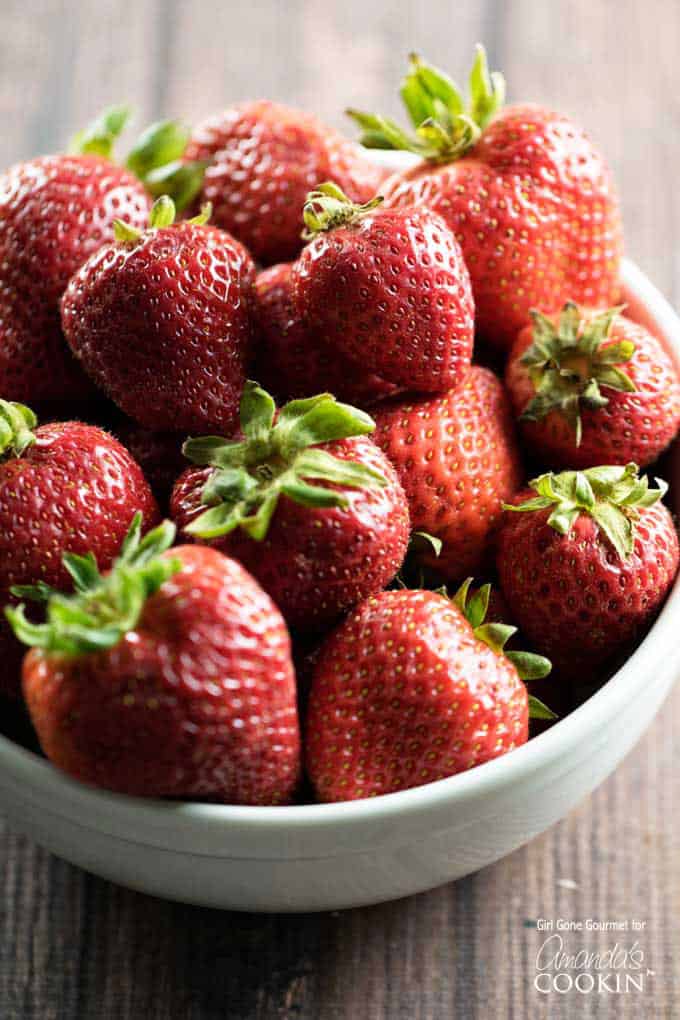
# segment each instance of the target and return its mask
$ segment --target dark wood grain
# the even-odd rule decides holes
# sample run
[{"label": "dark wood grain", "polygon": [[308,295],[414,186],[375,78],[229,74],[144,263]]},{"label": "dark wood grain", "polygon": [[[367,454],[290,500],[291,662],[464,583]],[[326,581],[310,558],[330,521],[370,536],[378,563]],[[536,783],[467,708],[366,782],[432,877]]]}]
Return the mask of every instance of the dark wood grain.
[{"label": "dark wood grain", "polygon": [[[308,1020],[443,1020],[449,1018],[679,1017],[680,1013],[680,822],[676,795],[680,696],[677,690],[635,752],[600,790],[554,829],[505,860],[461,882],[405,901],[369,909],[316,916],[268,917],[226,914],[160,902],[111,886],[51,857],[0,823],[0,1017],[4,1020],[247,1020],[278,1018]],[[95,3],[4,0],[0,7],[0,164],[56,148],[91,114],[108,102],[128,99],[137,105],[140,121],[171,112],[193,118],[233,99],[263,94],[306,106],[340,127],[347,103],[398,113],[395,91],[407,50],[415,48],[454,70],[466,68],[474,41],[485,39],[493,62],[506,71],[512,99],[540,99],[578,115],[607,152],[619,179],[627,227],[628,249],[671,298],[680,299],[678,164],[680,160],[680,6],[670,0],[571,0],[566,3],[490,0],[407,2],[340,0],[322,5],[308,0],[191,3],[106,0]],[[532,988],[535,954],[541,938],[530,922],[538,917],[644,919],[643,949],[654,973],[645,996],[553,996],[548,1006]],[[610,936],[582,935],[572,938],[573,949],[605,947]]]}]

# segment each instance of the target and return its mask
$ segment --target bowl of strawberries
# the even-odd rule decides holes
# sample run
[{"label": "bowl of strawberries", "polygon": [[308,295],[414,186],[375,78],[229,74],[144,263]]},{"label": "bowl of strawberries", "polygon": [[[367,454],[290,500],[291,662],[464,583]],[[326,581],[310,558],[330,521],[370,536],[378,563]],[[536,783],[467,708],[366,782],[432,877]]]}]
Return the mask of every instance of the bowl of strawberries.
[{"label": "bowl of strawberries", "polygon": [[121,164],[112,153],[128,111],[112,107],[75,138],[69,154],[43,157],[12,167],[0,180],[0,566],[3,725],[0,737],[0,804],[14,823],[55,853],[104,877],[155,895],[216,907],[262,911],[334,909],[392,899],[448,882],[496,861],[561,818],[611,772],[644,732],[680,671],[673,649],[680,619],[679,548],[674,519],[679,471],[673,442],[680,427],[680,320],[652,283],[622,253],[623,229],[614,185],[602,155],[573,120],[540,106],[504,106],[504,83],[478,48],[466,98],[447,75],[413,56],[400,92],[412,127],[356,110],[363,148],[297,111],[265,100],[233,106],[190,131],[172,120],[150,125]]}]

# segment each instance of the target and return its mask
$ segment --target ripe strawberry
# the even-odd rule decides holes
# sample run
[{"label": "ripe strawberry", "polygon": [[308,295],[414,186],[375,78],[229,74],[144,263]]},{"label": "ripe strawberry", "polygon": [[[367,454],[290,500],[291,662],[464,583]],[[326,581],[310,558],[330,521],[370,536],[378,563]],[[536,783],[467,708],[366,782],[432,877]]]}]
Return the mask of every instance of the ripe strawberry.
[{"label": "ripe strawberry", "polygon": [[[0,400],[0,604],[8,603],[13,586],[48,585],[59,590],[70,590],[71,578],[61,562],[64,552],[83,554],[96,548],[101,566],[108,569],[136,512],[142,512],[146,528],[152,526],[158,518],[157,506],[139,466],[121,444],[99,428],[72,421],[36,426],[38,420],[27,407]],[[15,698],[19,693],[19,667],[23,651],[3,620],[0,626],[0,652],[3,662],[0,693]]]},{"label": "ripe strawberry", "polygon": [[274,604],[240,565],[209,548],[181,547],[164,554],[174,537],[174,528],[167,521],[140,541],[140,520],[138,515],[110,573],[101,577],[93,556],[66,558],[67,567],[76,580],[76,595],[50,597],[46,624],[29,624],[21,607],[6,611],[18,637],[33,648],[24,659],[23,690],[43,750],[55,765],[79,780],[132,795],[202,798],[240,804],[276,804],[290,801],[300,775],[300,751],[294,676],[288,632]]},{"label": "ripe strawberry", "polygon": [[[402,790],[453,775],[506,753],[527,741],[530,703],[523,680],[545,676],[550,669],[549,661],[526,653],[502,651],[505,643],[516,628],[484,622],[489,596],[488,584],[468,600],[469,579],[452,601],[438,593],[420,590],[386,591],[364,601],[326,641],[315,663],[306,721],[306,768],[321,801],[351,800]],[[543,717],[552,715],[538,701],[532,708]]]},{"label": "ripe strawberry", "polygon": [[268,265],[294,258],[301,248],[302,208],[308,192],[323,180],[332,179],[357,202],[367,201],[376,191],[385,173],[365,160],[359,147],[323,126],[309,114],[273,102],[255,101],[234,106],[200,124],[186,150],[186,159],[207,162],[201,200],[212,203],[216,224],[241,240],[259,262]]},{"label": "ripe strawberry", "polygon": [[486,565],[495,528],[501,514],[501,504],[515,493],[522,480],[522,467],[509,405],[501,383],[488,369],[473,365],[467,377],[458,388],[438,397],[420,398],[407,401],[392,400],[375,410],[376,428],[374,440],[394,465],[408,498],[412,527],[441,539],[443,546],[439,557],[424,555],[423,561],[450,579],[459,580],[468,574],[478,572]]},{"label": "ripe strawberry", "polygon": [[639,478],[636,465],[595,467],[582,472],[543,475],[530,483],[531,489],[519,494],[507,510],[498,538],[498,569],[501,586],[522,632],[566,675],[578,675],[601,664],[635,639],[650,625],[670,589],[678,569],[678,540],[670,513],[660,501],[668,486],[659,480],[657,489],[649,489],[646,477]]},{"label": "ripe strawberry", "polygon": [[363,142],[385,148],[408,149],[422,156],[422,163],[384,184],[385,205],[396,207],[424,204],[444,218],[461,244],[472,281],[479,331],[491,342],[506,349],[528,320],[531,307],[555,309],[569,299],[595,307],[608,307],[619,298],[618,270],[622,246],[621,216],[611,176],[603,158],[580,127],[564,116],[536,105],[503,108],[504,82],[499,74],[488,75],[485,53],[480,46],[470,79],[471,101],[466,109],[461,93],[448,76],[413,56],[401,94],[417,133],[412,137],[386,119],[350,111],[364,130]]},{"label": "ripe strawberry", "polygon": [[151,212],[149,228],[142,232],[116,223],[116,241],[100,249],[73,277],[62,301],[62,322],[67,341],[87,371],[126,414],[153,431],[186,431],[211,427],[230,429],[235,422],[251,340],[253,263],[243,247],[226,234],[206,225],[207,212],[194,219],[174,224],[174,203],[166,197],[157,200]]},{"label": "ripe strawberry", "polygon": [[114,220],[118,218],[135,228],[145,224],[151,202],[142,184],[126,170],[113,164],[109,158],[116,133],[122,128],[125,117],[121,108],[113,108],[98,122],[99,136],[93,128],[81,137],[80,154],[47,156],[14,166],[0,177],[0,390],[8,400],[69,401],[93,396],[93,389],[64,342],[59,315],[59,301],[71,276],[92,253],[113,238]]},{"label": "ripe strawberry", "polygon": [[258,342],[255,374],[264,387],[274,393],[280,402],[303,396],[307,393],[329,391],[339,398],[361,406],[366,406],[395,392],[395,387],[375,377],[356,372],[353,366],[336,352],[330,357],[314,333],[306,329],[301,320],[297,319],[292,305],[291,282],[292,263],[282,263],[262,271],[257,277],[255,287]]},{"label": "ripe strawberry", "polygon": [[631,462],[644,466],[652,462],[674,438],[680,424],[680,381],[672,361],[660,343],[648,330],[619,314],[620,309],[612,308],[602,312],[581,311],[570,301],[554,323],[540,313],[532,312],[533,324],[520,333],[510,353],[506,373],[506,383],[528,447],[542,460],[556,466],[587,468],[602,462],[620,464]]},{"label": "ripe strawberry", "polygon": [[171,501],[171,514],[185,535],[210,542],[242,562],[276,602],[291,627],[314,631],[334,621],[341,613],[390,582],[401,565],[408,543],[409,519],[406,499],[392,466],[366,435],[375,428],[371,417],[324,394],[284,405],[277,414],[272,398],[254,383],[247,383],[241,405],[241,437],[232,441],[215,437],[189,440],[184,447],[185,456],[202,467],[189,468],[178,480]]},{"label": "ripe strawberry", "polygon": [[334,184],[326,183],[310,195],[303,214],[311,240],[292,269],[293,310],[324,346],[324,356],[330,361],[337,352],[354,367],[354,373],[373,374],[401,389],[441,392],[459,384],[470,365],[474,331],[474,309],[468,273],[457,242],[441,217],[424,208],[380,209],[380,197],[362,206],[353,205]]}]

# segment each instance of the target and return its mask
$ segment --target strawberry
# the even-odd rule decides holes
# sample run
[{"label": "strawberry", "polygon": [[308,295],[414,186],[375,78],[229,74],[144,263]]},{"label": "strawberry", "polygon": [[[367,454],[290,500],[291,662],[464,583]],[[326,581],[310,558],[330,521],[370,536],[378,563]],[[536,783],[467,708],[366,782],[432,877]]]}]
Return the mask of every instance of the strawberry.
[{"label": "strawberry", "polygon": [[394,465],[408,498],[412,526],[440,539],[443,545],[439,556],[424,555],[424,561],[448,578],[458,580],[470,573],[477,573],[486,565],[495,528],[501,514],[501,504],[515,493],[522,479],[522,467],[509,404],[500,381],[486,368],[473,365],[466,379],[458,388],[441,396],[389,401],[375,410],[376,428],[374,440]]},{"label": "strawberry", "polygon": [[[484,622],[490,586],[485,586],[468,599],[469,579],[452,601],[438,593],[420,590],[386,591],[365,600],[327,640],[316,657],[306,720],[306,766],[319,801],[351,800],[399,791],[453,775],[504,754],[527,741],[530,705],[524,679],[542,677],[550,670],[550,662],[539,656],[502,650],[516,628]],[[551,715],[538,701],[531,706],[536,715]]]},{"label": "strawberry", "polygon": [[329,362],[337,352],[353,366],[354,373],[372,374],[400,389],[442,392],[460,383],[470,366],[474,331],[474,310],[469,277],[459,246],[442,218],[423,208],[384,209],[379,197],[361,206],[353,204],[334,184],[326,183],[310,194],[303,213],[309,241],[292,270],[293,306],[297,317],[314,333]]},{"label": "strawberry", "polygon": [[656,459],[677,433],[680,422],[680,381],[675,367],[659,340],[643,327],[620,314],[620,307],[599,312],[581,311],[569,301],[554,322],[539,312],[532,312],[533,326],[526,327],[519,335],[511,351],[506,370],[506,383],[528,447],[544,462],[563,467],[588,468],[602,462],[617,464],[634,462],[643,467]]},{"label": "strawberry", "polygon": [[654,619],[675,578],[679,560],[678,540],[670,513],[660,501],[668,486],[657,479],[658,489],[649,489],[646,477],[639,478],[636,464],[605,466],[540,476],[508,506],[499,534],[497,564],[501,586],[521,630],[567,676],[575,676],[599,666],[642,634]]},{"label": "strawberry", "polygon": [[171,499],[171,514],[185,536],[211,542],[243,563],[275,601],[291,627],[312,631],[333,622],[344,611],[390,582],[401,565],[408,543],[409,521],[407,502],[393,467],[367,436],[375,427],[371,418],[360,410],[338,403],[328,393],[287,403],[277,413],[272,398],[254,383],[247,383],[241,405],[241,436],[233,441],[211,436],[187,441],[184,454],[199,467],[189,468],[178,480]]},{"label": "strawberry", "polygon": [[[68,591],[71,579],[61,560],[65,551],[82,554],[96,548],[102,568],[109,568],[136,511],[142,513],[145,526],[151,527],[158,518],[157,506],[139,466],[120,443],[99,428],[72,421],[38,426],[34,413],[25,406],[0,400],[0,597],[4,606],[15,586],[47,586]],[[0,625],[0,650],[4,664],[0,692],[13,698],[18,695],[21,648],[3,621]]]},{"label": "strawberry", "polygon": [[148,230],[141,232],[116,222],[116,240],[92,256],[72,279],[62,301],[63,330],[70,346],[89,374],[127,415],[153,431],[187,431],[209,427],[229,429],[235,422],[251,340],[253,264],[242,245],[223,232],[206,225],[207,212],[194,219],[174,224],[174,203],[167,197],[158,199],[152,208]]},{"label": "strawberry", "polygon": [[256,374],[259,381],[282,401],[303,396],[307,393],[327,390],[342,399],[350,401],[360,406],[366,406],[395,392],[395,387],[375,377],[356,372],[351,364],[335,351],[331,359],[316,336],[296,317],[292,304],[291,281],[292,263],[282,263],[260,272],[256,280],[255,291],[258,343],[256,363]]},{"label": "strawberry", "polygon": [[321,180],[332,179],[358,202],[366,201],[375,193],[384,173],[364,159],[359,147],[326,128],[309,114],[275,103],[261,100],[234,106],[208,119],[196,128],[186,151],[186,159],[207,162],[201,200],[212,203],[216,224],[241,240],[260,263],[267,265],[293,259],[301,249],[302,209],[308,192]]},{"label": "strawberry", "polygon": [[164,553],[174,538],[174,527],[167,521],[140,541],[140,519],[138,515],[109,574],[100,575],[94,556],[67,556],[65,564],[77,583],[74,596],[51,595],[45,624],[30,624],[21,606],[6,611],[17,636],[32,648],[23,662],[23,690],[43,751],[56,766],[79,780],[126,794],[210,799],[237,804],[276,804],[290,801],[300,775],[300,751],[294,676],[288,632],[274,604],[239,564],[210,548],[180,547]]},{"label": "strawberry", "polygon": [[16,165],[0,177],[0,390],[8,400],[67,401],[93,397],[93,388],[64,343],[59,316],[59,302],[71,276],[90,255],[113,238],[114,220],[120,219],[134,228],[145,224],[151,202],[142,184],[128,171],[113,164],[109,159],[114,139],[126,119],[122,108],[111,108],[80,140],[77,154],[47,156]]},{"label": "strawberry", "polygon": [[445,219],[462,247],[472,281],[479,332],[491,342],[506,349],[528,320],[531,307],[555,309],[569,299],[595,307],[611,306],[619,297],[618,271],[622,245],[621,215],[611,176],[603,158],[580,127],[566,117],[537,105],[502,108],[505,83],[498,73],[489,76],[484,51],[479,47],[470,79],[470,104],[466,107],[461,92],[447,75],[413,56],[401,94],[416,131],[412,136],[387,119],[349,110],[364,130],[364,144],[414,151],[423,160],[404,174],[396,175],[383,186],[387,205],[398,208],[423,203]]}]

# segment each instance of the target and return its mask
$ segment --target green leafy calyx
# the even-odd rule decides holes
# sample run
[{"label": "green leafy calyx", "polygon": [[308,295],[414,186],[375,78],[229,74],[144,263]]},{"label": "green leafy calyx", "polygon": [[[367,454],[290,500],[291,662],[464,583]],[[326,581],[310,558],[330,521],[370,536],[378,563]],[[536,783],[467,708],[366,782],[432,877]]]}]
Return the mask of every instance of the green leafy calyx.
[{"label": "green leafy calyx", "polygon": [[254,382],[247,382],[239,408],[242,439],[232,440],[212,436],[190,439],[183,446],[184,455],[194,463],[215,468],[203,490],[202,499],[207,509],[186,528],[189,533],[205,539],[220,537],[240,526],[252,539],[261,540],[265,537],[280,496],[284,495],[300,505],[317,508],[346,507],[349,502],[346,493],[311,482],[323,482],[352,489],[367,489],[385,486],[386,478],[363,464],[342,460],[318,445],[372,432],[376,424],[365,412],[339,402],[326,393],[309,398],[291,401],[283,406],[277,415],[273,398]]},{"label": "green leafy calyx", "polygon": [[580,514],[588,514],[608,539],[621,559],[625,559],[633,552],[636,523],[639,519],[641,509],[650,507],[663,498],[669,486],[662,480],[656,479],[657,489],[650,488],[647,476],[639,477],[637,465],[630,463],[625,466],[600,466],[581,471],[568,471],[558,474],[546,473],[528,483],[538,495],[519,505],[504,504],[504,509],[514,512],[530,512],[550,509],[547,523],[560,534],[568,535]]},{"label": "green leafy calyx", "polygon": [[155,197],[166,195],[172,199],[177,209],[181,211],[189,206],[200,193],[207,163],[203,161],[187,161],[183,158],[190,135],[189,129],[178,121],[162,120],[149,126],[141,135],[128,155],[126,165],[144,184],[149,192]]},{"label": "green leafy calyx", "polygon": [[363,132],[360,142],[367,147],[411,151],[428,161],[444,163],[458,159],[476,143],[489,121],[502,106],[505,98],[505,84],[502,75],[497,72],[489,73],[485,49],[478,44],[475,59],[469,79],[469,99],[466,103],[462,92],[448,75],[411,54],[409,68],[401,88],[401,96],[416,133],[406,132],[394,121],[384,117],[351,109],[346,112],[359,124]]},{"label": "green leafy calyx", "polygon": [[37,440],[32,430],[37,426],[37,418],[33,411],[25,405],[0,399],[0,457],[19,456],[31,445]]},{"label": "green leafy calyx", "polygon": [[[491,584],[486,584],[470,594],[472,578],[467,578],[459,588],[452,600],[470,624],[476,637],[497,653],[503,653],[513,664],[522,680],[529,681],[541,679],[548,675],[552,668],[551,662],[545,657],[532,653],[506,650],[505,645],[512,636],[517,633],[517,627],[495,622],[485,622],[491,593]],[[530,714],[532,718],[553,719],[557,717],[536,698],[530,698]]]},{"label": "green leafy calyx", "polygon": [[[186,160],[184,155],[190,136],[189,128],[177,121],[162,120],[152,124],[144,130],[130,151],[124,165],[141,180],[150,194],[155,197],[166,195],[173,199],[177,209],[181,211],[188,207],[197,197],[201,190],[207,162]],[[112,159],[115,144],[130,117],[130,107],[123,105],[116,105],[107,108],[88,126],[73,137],[69,146],[69,152],[77,154],[92,154]]]},{"label": "green leafy calyx", "polygon": [[581,411],[583,407],[599,410],[610,402],[602,391],[602,387],[622,392],[634,392],[636,387],[630,378],[619,366],[630,360],[636,350],[633,342],[627,339],[607,343],[614,318],[622,311],[622,307],[613,307],[591,318],[584,318],[573,301],[564,305],[557,322],[553,322],[540,312],[533,310],[533,341],[521,357],[521,364],[526,367],[536,393],[521,415],[522,420],[539,421],[551,412],[559,412],[573,428],[576,446],[581,444],[582,433]]},{"label": "green leafy calyx", "polygon": [[427,589],[433,587],[432,583],[433,579],[429,567],[431,561],[439,558],[444,544],[440,538],[424,531],[416,530],[411,532],[407,551],[399,571],[395,578],[391,587],[399,589]]},{"label": "green leafy calyx", "polygon": [[319,185],[317,189],[309,193],[303,208],[303,218],[305,226],[301,236],[303,240],[308,241],[312,239],[319,233],[352,223],[380,205],[383,201],[383,196],[377,196],[365,204],[355,204],[334,182],[326,182]]},{"label": "green leafy calyx", "polygon": [[[148,230],[155,230],[175,225],[176,209],[174,201],[167,195],[163,195],[154,202],[149,215]],[[144,233],[121,220],[116,218],[113,225],[114,229],[114,237],[117,242],[129,245],[136,245]],[[208,222],[212,212],[212,206],[208,203],[202,207],[201,211],[197,216],[182,222],[197,225],[203,225]]]},{"label": "green leafy calyx", "polygon": [[14,595],[46,602],[46,622],[37,624],[27,620],[24,604],[5,607],[5,614],[16,635],[24,644],[51,652],[78,655],[105,650],[115,646],[125,634],[137,625],[146,601],[169,578],[180,570],[182,565],[178,559],[160,556],[174,542],[175,526],[168,520],[142,537],[142,514],[137,512],[122,546],[120,554],[107,574],[101,576],[93,553],[85,555],[65,554],[62,560],[74,583],[74,593],[69,595],[51,590],[41,583],[35,586],[18,586],[11,591]]},{"label": "green leafy calyx", "polygon": [[130,110],[128,106],[122,105],[115,105],[107,108],[83,130],[77,133],[71,140],[68,151],[75,154],[90,154],[97,155],[110,159],[113,154],[114,145],[130,116]]}]

